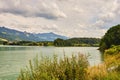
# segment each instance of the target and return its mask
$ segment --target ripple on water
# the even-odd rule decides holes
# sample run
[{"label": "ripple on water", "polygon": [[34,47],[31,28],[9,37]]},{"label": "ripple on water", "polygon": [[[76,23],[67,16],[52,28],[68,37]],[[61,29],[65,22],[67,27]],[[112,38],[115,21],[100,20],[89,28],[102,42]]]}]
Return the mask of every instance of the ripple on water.
[{"label": "ripple on water", "polygon": [[[0,80],[16,80],[18,76],[18,71],[15,70],[14,67],[10,66],[12,65],[6,64],[8,65],[0,65]],[[12,71],[11,69],[12,67]]]},{"label": "ripple on water", "polygon": [[10,74],[5,74],[1,76],[0,75],[0,80],[16,80],[19,74],[15,73],[8,73]]}]

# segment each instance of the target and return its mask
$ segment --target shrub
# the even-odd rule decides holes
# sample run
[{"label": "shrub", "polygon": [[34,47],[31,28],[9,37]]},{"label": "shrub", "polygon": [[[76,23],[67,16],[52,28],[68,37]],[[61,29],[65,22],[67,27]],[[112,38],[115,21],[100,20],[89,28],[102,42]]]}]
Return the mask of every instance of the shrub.
[{"label": "shrub", "polygon": [[108,67],[116,66],[120,65],[120,46],[113,46],[113,47],[105,51],[104,56],[104,61]]},{"label": "shrub", "polygon": [[116,54],[120,52],[120,45],[118,46],[113,46],[109,49],[105,50],[105,54],[112,55]]}]

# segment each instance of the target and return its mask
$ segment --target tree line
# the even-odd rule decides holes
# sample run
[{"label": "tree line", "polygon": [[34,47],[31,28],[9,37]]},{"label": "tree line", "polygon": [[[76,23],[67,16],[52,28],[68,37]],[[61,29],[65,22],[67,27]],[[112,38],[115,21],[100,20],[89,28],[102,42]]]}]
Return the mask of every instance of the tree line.
[{"label": "tree line", "polygon": [[28,46],[53,46],[53,42],[49,41],[43,41],[39,42],[27,41],[11,41],[7,42],[4,42],[1,44],[6,45],[15,45]]},{"label": "tree line", "polygon": [[98,38],[73,38],[65,40],[59,38],[54,41],[54,46],[99,46],[100,39]]},{"label": "tree line", "polygon": [[15,45],[30,46],[56,46],[60,47],[69,46],[99,46],[100,39],[98,38],[72,38],[65,40],[58,38],[56,40],[52,41],[42,41],[38,42],[26,41],[12,41],[4,42],[1,44],[6,45]]}]

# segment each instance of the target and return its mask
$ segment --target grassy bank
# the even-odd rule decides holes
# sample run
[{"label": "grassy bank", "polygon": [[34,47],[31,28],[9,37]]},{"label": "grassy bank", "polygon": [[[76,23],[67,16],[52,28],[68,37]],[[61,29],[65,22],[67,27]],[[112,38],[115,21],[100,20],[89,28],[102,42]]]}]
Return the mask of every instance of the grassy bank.
[{"label": "grassy bank", "polygon": [[104,62],[103,63],[93,67],[88,67],[87,71],[89,72],[86,72],[90,74],[86,76],[88,76],[88,80],[120,80],[120,46],[113,46],[113,47],[107,50],[105,50],[103,57],[104,55]]},{"label": "grassy bank", "polygon": [[30,60],[30,68],[27,67],[26,69],[22,70],[21,69],[21,74],[19,75],[18,80],[120,80],[120,46],[113,46],[113,47],[105,51],[104,56],[104,61],[103,63],[93,67],[89,66],[89,64],[87,60],[87,57],[81,54],[80,54],[77,56],[68,57],[64,56],[64,58],[58,60],[58,57],[54,55],[53,58],[54,59],[50,59],[49,57],[41,57],[41,59],[39,62],[37,58],[34,59],[32,63]]}]

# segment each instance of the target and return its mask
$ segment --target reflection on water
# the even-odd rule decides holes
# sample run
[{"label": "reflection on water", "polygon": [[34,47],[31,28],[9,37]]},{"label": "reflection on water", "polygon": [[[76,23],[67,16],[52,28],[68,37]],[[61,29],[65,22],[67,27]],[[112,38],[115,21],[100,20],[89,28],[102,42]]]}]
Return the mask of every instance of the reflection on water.
[{"label": "reflection on water", "polygon": [[30,47],[17,46],[3,46],[5,47],[0,47],[0,51],[6,51],[15,50],[13,51],[19,50],[23,50],[30,49]]},{"label": "reflection on water", "polygon": [[98,52],[97,47],[37,47],[31,46],[33,47],[15,46],[0,46],[0,80],[16,80],[17,77],[19,73],[21,68],[25,68],[28,64],[29,60],[33,59],[36,55],[41,56],[41,54],[46,56],[50,56],[50,58],[53,54],[57,54],[59,57],[63,57],[63,54],[64,52],[66,56],[71,56],[73,54],[77,55],[79,53],[86,54],[84,55],[89,55],[88,60],[90,64],[91,65],[95,65],[101,63],[101,55],[99,51]]}]

